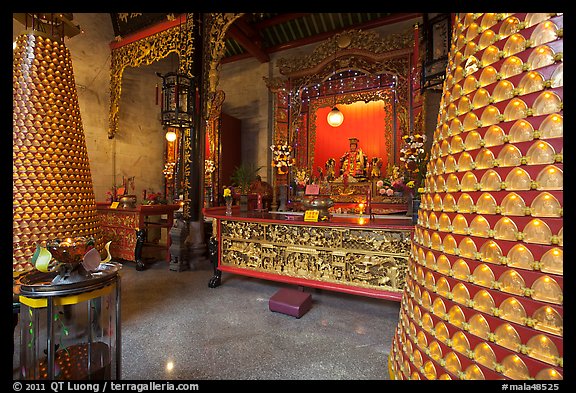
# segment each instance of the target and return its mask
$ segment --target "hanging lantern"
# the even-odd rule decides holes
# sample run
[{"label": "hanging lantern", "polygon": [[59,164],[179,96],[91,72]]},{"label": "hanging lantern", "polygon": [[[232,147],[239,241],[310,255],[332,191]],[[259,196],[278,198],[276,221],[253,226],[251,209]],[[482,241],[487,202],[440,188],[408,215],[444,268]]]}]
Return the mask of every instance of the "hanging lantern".
[{"label": "hanging lantern", "polygon": [[341,125],[343,123],[344,117],[344,116],[340,110],[335,106],[334,106],[332,110],[328,113],[327,117],[327,121],[329,125],[333,127],[337,127]]},{"label": "hanging lantern", "polygon": [[171,72],[163,75],[156,73],[163,79],[162,94],[161,120],[164,127],[169,127],[188,128],[192,127],[193,121],[193,100],[191,96],[193,89],[193,83],[192,78],[183,74]]},{"label": "hanging lantern", "polygon": [[174,129],[169,128],[166,133],[165,136],[166,140],[169,142],[173,142],[177,139],[177,135]]}]

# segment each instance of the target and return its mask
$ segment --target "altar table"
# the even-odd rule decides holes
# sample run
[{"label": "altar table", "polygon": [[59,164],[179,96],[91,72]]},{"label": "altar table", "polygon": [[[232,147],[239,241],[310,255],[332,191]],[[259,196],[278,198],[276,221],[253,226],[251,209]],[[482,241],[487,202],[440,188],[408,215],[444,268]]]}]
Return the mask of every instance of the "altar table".
[{"label": "altar table", "polygon": [[219,286],[221,273],[225,272],[298,285],[392,300],[400,301],[404,286],[410,247],[410,238],[413,228],[410,218],[404,214],[383,216],[372,219],[367,216],[355,216],[351,215],[333,216],[329,221],[313,222],[304,221],[304,215],[296,213],[264,212],[254,211],[242,212],[235,206],[231,215],[225,215],[225,207],[204,208],[204,216],[212,219],[213,233],[209,247],[209,253],[215,268],[214,276],[209,283],[210,288]]},{"label": "altar table", "polygon": [[[111,240],[110,251],[113,258],[136,262],[136,270],[143,270],[145,266],[142,257],[142,247],[160,247],[165,249],[166,260],[170,262],[170,236],[169,231],[173,224],[174,212],[180,208],[179,204],[140,205],[134,208],[111,208],[109,203],[97,203],[97,211],[101,224],[101,228],[104,241]],[[154,227],[166,230],[166,244],[146,242],[148,229]],[[150,221],[151,216],[160,216],[159,220]]]}]

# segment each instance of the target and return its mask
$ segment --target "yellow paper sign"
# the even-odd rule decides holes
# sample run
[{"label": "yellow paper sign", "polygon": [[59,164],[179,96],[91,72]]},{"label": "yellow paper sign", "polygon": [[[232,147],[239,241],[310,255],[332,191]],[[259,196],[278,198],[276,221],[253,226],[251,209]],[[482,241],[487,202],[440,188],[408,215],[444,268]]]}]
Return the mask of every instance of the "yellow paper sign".
[{"label": "yellow paper sign", "polygon": [[305,213],[304,217],[304,221],[313,222],[318,222],[319,212],[318,210],[306,210]]},{"label": "yellow paper sign", "polygon": [[119,202],[112,202],[112,204],[110,206],[111,209],[115,209],[119,206]]}]

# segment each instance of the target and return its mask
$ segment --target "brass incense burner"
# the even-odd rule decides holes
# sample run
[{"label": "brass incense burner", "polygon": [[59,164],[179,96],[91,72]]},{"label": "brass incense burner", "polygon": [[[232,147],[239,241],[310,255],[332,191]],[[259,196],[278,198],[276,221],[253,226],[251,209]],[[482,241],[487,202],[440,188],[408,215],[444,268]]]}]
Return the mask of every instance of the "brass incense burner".
[{"label": "brass incense burner", "polygon": [[119,206],[123,208],[135,208],[136,206],[136,202],[137,200],[135,195],[123,195],[123,196],[119,198]]},{"label": "brass incense burner", "polygon": [[334,207],[334,201],[327,195],[310,195],[304,197],[302,203],[306,210],[315,210],[319,211],[318,220],[326,220],[330,218],[329,208]]}]

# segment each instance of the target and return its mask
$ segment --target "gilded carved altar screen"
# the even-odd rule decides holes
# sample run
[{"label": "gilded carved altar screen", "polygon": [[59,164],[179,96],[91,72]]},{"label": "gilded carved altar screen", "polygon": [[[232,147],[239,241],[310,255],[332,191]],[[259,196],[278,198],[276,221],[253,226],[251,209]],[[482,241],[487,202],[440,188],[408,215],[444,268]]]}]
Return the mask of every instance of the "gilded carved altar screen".
[{"label": "gilded carved altar screen", "polygon": [[[268,86],[274,94],[274,109],[273,142],[277,145],[288,144],[292,149],[293,166],[284,175],[280,169],[274,172],[274,183],[279,186],[293,183],[296,171],[306,170],[311,177],[318,177],[324,165],[322,157],[333,156],[336,160],[346,151],[341,149],[326,152],[326,146],[336,138],[342,139],[341,146],[348,147],[348,138],[358,137],[357,133],[361,131],[365,133],[369,148],[373,148],[373,134],[380,134],[378,150],[371,155],[381,157],[387,164],[398,165],[401,136],[409,133],[412,113],[410,88],[413,46],[412,31],[383,37],[374,32],[354,30],[338,34],[324,42],[310,55],[297,58],[278,60],[280,71],[285,77],[266,80]],[[375,107],[381,118],[373,124],[362,118],[351,129],[341,126],[322,133],[320,128],[326,126],[326,113],[333,107],[346,108],[349,112],[358,104]]]}]

